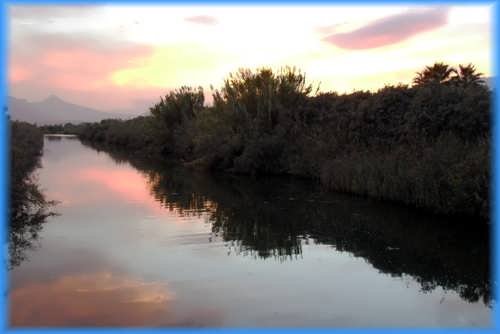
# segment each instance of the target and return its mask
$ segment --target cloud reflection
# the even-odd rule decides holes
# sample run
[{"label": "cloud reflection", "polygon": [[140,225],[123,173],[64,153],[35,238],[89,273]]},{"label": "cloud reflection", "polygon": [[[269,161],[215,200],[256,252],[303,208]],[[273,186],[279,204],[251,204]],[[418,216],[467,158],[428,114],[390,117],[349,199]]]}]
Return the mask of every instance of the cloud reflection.
[{"label": "cloud reflection", "polygon": [[135,279],[124,277],[119,277],[112,274],[104,273],[70,275],[61,277],[49,282],[31,283],[12,292],[10,298],[11,326],[145,326],[157,326],[162,324],[169,309],[169,305],[174,299],[174,294],[167,290],[165,283],[146,283]]}]

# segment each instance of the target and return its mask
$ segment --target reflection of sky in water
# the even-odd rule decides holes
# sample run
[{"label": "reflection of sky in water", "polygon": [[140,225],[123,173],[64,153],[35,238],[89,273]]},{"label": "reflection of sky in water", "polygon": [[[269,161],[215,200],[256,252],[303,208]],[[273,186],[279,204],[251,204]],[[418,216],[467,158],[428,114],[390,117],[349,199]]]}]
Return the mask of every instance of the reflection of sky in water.
[{"label": "reflection of sky in water", "polygon": [[[158,325],[158,320],[168,312],[168,304],[174,298],[162,284],[154,283],[147,283],[106,273],[93,273],[76,275],[60,276],[48,282],[33,282],[13,291],[10,297],[12,305],[12,326],[27,324],[43,326],[68,325],[98,325],[114,325],[135,326],[147,323]],[[50,308],[45,304],[50,300]]]},{"label": "reflection of sky in water", "polygon": [[381,273],[361,257],[355,257],[349,253],[336,251],[329,245],[304,244],[298,261],[257,260],[250,254],[236,256],[220,238],[208,239],[213,236],[206,216],[183,216],[163,208],[153,197],[143,174],[125,163],[118,165],[106,155],[84,147],[76,140],[46,141],[43,169],[39,170],[39,179],[49,198],[61,201],[56,210],[62,215],[50,219],[41,233],[41,249],[28,254],[30,260],[11,272],[12,289],[10,293],[12,325],[181,326],[454,326],[484,326],[489,324],[490,311],[481,303],[466,303],[455,292],[438,289],[423,293],[419,284],[410,276],[394,277]]}]

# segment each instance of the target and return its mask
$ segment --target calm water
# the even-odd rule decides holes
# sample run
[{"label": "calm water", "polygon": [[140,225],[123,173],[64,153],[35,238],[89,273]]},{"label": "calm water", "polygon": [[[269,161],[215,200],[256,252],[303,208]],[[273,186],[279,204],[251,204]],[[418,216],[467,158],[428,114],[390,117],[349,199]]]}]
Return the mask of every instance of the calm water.
[{"label": "calm water", "polygon": [[39,183],[49,199],[60,201],[54,208],[61,215],[49,218],[39,233],[39,237],[25,253],[27,259],[10,271],[10,322],[12,326],[194,326],[261,327],[277,326],[296,327],[409,327],[486,327],[490,325],[491,307],[489,273],[488,232],[456,227],[456,223],[424,216],[411,210],[373,201],[341,195],[325,194],[311,182],[278,178],[255,179],[224,175],[209,176],[172,167],[148,164],[140,161],[127,162],[118,155],[99,152],[82,144],[75,138],[46,138],[42,166],[38,171]]}]

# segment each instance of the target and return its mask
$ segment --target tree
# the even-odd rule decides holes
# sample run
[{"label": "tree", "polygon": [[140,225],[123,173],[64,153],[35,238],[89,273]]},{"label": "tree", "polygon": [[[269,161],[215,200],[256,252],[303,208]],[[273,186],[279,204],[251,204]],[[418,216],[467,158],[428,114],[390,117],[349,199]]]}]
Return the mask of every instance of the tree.
[{"label": "tree", "polygon": [[434,65],[430,66],[426,66],[424,70],[420,72],[417,72],[417,76],[413,80],[414,85],[420,85],[434,83],[445,83],[450,81],[453,73],[456,73],[456,70],[452,67],[446,64],[437,61]]},{"label": "tree", "polygon": [[155,120],[155,129],[157,136],[155,139],[157,145],[162,147],[162,151],[164,155],[174,154],[181,156],[190,152],[192,145],[192,139],[187,134],[187,130],[192,122],[201,111],[204,110],[204,93],[202,87],[195,88],[184,86],[179,89],[172,91],[164,97],[165,99],[161,98],[159,103],[150,108],[150,112]]},{"label": "tree", "polygon": [[166,123],[167,127],[174,127],[179,124],[180,124],[186,120],[194,118],[196,113],[203,109],[204,101],[203,87],[193,88],[184,86],[179,89],[174,90],[164,97],[166,99],[160,98],[160,102],[154,105],[150,110],[151,114],[155,117],[160,119]]},{"label": "tree", "polygon": [[274,128],[283,114],[296,110],[299,104],[303,103],[312,90],[312,86],[305,83],[305,76],[301,71],[294,67],[283,67],[276,74],[269,68],[260,68],[255,71],[248,69],[241,69],[235,73],[231,73],[225,81],[224,85],[220,91],[216,91],[214,95],[215,106],[221,107],[228,106],[233,112],[247,114],[252,121],[256,122],[265,129],[270,130]]},{"label": "tree", "polygon": [[467,65],[459,65],[459,69],[455,71],[455,77],[452,79],[459,85],[465,87],[472,85],[477,85],[485,83],[482,77],[483,73],[478,73],[475,66],[470,63]]}]

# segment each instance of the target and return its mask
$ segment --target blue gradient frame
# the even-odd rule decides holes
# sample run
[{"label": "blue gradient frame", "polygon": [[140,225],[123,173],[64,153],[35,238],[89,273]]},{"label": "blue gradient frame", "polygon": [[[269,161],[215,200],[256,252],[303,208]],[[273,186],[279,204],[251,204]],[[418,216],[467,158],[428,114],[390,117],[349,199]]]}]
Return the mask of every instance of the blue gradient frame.
[{"label": "blue gradient frame", "polygon": [[[499,250],[500,230],[498,226],[499,211],[498,202],[500,193],[498,169],[500,168],[500,132],[499,116],[500,108],[500,84],[499,73],[498,48],[497,43],[500,39],[498,18],[500,17],[500,1],[487,1],[483,0],[469,1],[434,0],[422,1],[370,1],[366,0],[356,1],[315,0],[311,1],[303,0],[273,0],[269,1],[261,0],[246,1],[230,0],[188,0],[184,1],[174,0],[148,0],[143,2],[139,0],[47,0],[7,0],[0,3],[0,83],[0,101],[2,109],[7,106],[8,96],[7,68],[8,64],[8,5],[83,5],[91,4],[156,5],[160,4],[171,5],[303,5],[311,6],[318,5],[452,5],[492,5],[492,59],[494,96],[492,118],[492,156],[491,163],[492,179],[491,196],[492,204],[491,213],[492,272],[493,296],[494,300],[499,300],[498,287],[496,278],[499,277],[500,259],[497,255]],[[0,303],[0,331],[31,334],[42,332],[47,333],[75,333],[90,332],[98,334],[111,333],[137,332],[151,333],[159,331],[167,331],[171,333],[234,333],[247,334],[259,332],[270,333],[286,333],[323,332],[356,333],[360,332],[379,333],[397,332],[414,333],[449,333],[453,332],[470,333],[487,333],[496,332],[500,317],[500,313],[494,302],[492,313],[492,327],[487,329],[354,329],[237,329],[134,329],[130,328],[120,329],[95,328],[47,329],[43,328],[23,329],[9,329],[8,324],[8,278],[6,252],[7,222],[9,167],[9,131],[6,117],[0,117],[0,183],[2,187],[0,194],[0,211],[2,212],[0,226],[0,238],[6,241],[1,245],[4,251],[0,253],[0,289],[4,297]]]}]

